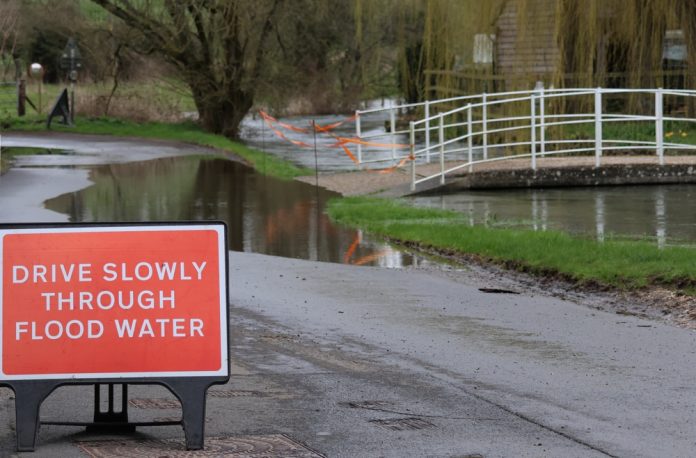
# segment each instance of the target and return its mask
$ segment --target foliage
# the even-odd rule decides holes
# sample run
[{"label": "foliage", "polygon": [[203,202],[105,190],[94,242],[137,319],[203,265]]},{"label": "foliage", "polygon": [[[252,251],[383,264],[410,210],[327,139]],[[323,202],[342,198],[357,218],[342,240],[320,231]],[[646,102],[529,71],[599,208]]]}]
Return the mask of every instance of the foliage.
[{"label": "foliage", "polygon": [[[696,39],[696,3],[682,0],[492,0],[484,2],[473,0],[432,0],[427,2],[408,2],[424,15],[423,58],[429,77],[424,84],[435,94],[426,94],[433,98],[467,93],[500,90],[530,89],[541,78],[547,86],[564,87],[695,87],[696,54],[691,45]],[[475,64],[473,57],[476,34],[495,34],[498,54],[512,46],[516,56],[523,56],[511,70],[500,61],[488,66]],[[686,60],[666,58],[666,45],[686,45]],[[548,18],[547,23],[539,25],[539,18]],[[630,100],[632,107],[638,106],[637,100]]]},{"label": "foliage", "polygon": [[403,242],[412,242],[438,250],[478,256],[501,265],[541,275],[557,275],[582,283],[593,283],[625,288],[638,288],[650,285],[664,285],[677,288],[696,286],[696,249],[689,247],[670,247],[662,249],[650,242],[610,240],[602,242],[575,237],[561,232],[489,228],[469,225],[462,215],[451,211],[412,207],[400,202],[371,198],[358,197],[334,200],[329,203],[329,216],[340,223],[360,228]]},{"label": "foliage", "polygon": [[0,174],[5,173],[10,167],[16,156],[23,155],[27,155],[46,154],[51,152],[41,148],[2,148],[1,152],[0,161]]},{"label": "foliage", "polygon": [[383,52],[390,36],[389,9],[397,6],[394,0],[336,2],[332,5],[320,0],[298,0],[291,2],[276,0],[240,0],[232,2],[221,0],[188,0],[177,2],[141,2],[133,0],[92,0],[139,34],[138,49],[158,53],[176,69],[177,75],[189,85],[203,126],[206,130],[235,139],[242,118],[263,93],[267,100],[281,99],[294,91],[301,96],[310,92],[315,99],[312,105],[332,110],[345,108],[363,95],[367,86],[374,87],[389,74],[388,54]]}]

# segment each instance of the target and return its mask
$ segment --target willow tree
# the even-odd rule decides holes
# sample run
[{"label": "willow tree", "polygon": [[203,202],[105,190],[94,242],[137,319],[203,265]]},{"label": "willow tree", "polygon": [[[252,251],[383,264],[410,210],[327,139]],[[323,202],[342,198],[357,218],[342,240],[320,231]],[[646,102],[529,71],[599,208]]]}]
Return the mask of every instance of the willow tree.
[{"label": "willow tree", "polygon": [[[558,67],[559,75],[557,82],[563,85],[562,74],[575,73],[579,75],[573,83],[584,85],[610,85],[618,72],[623,80],[613,84],[631,87],[654,87],[663,85],[662,75],[665,55],[665,44],[669,31],[681,38],[688,49],[683,71],[688,75],[693,74],[696,69],[696,50],[692,48],[696,38],[696,2],[681,0],[563,0],[558,3],[556,14],[557,38],[561,59]],[[685,84],[693,87],[693,79]]]},{"label": "willow tree", "polygon": [[[594,86],[655,87],[665,85],[665,46],[669,37],[681,41],[687,48],[686,60],[681,63],[683,74],[682,86],[695,87],[696,75],[696,2],[684,0],[492,0],[483,2],[476,0],[429,0],[422,2],[413,2],[413,8],[419,8],[424,16],[423,49],[424,69],[437,76],[433,82],[442,97],[449,91],[475,92],[483,89],[475,84],[477,80],[504,81],[506,89],[531,88],[538,78],[556,86]],[[495,35],[496,56],[511,47],[517,60],[514,68],[504,68],[500,60],[487,68],[488,76],[474,61],[475,37],[482,34]],[[539,56],[551,57],[550,71],[540,70]],[[510,87],[515,78],[522,86]],[[505,41],[512,33],[514,40]],[[547,23],[538,23],[541,16]]]},{"label": "willow tree", "polygon": [[155,1],[125,0],[91,0],[142,34],[144,46],[159,54],[176,67],[180,75],[190,88],[203,126],[206,130],[233,138],[238,136],[240,123],[253,104],[265,54],[272,34],[275,16],[282,0],[171,0]]}]

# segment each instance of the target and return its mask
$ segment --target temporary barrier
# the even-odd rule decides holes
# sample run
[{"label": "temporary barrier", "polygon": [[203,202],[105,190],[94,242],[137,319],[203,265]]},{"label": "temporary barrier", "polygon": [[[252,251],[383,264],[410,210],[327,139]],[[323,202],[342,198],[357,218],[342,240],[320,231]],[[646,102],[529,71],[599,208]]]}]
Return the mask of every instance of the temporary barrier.
[{"label": "temporary barrier", "polygon": [[[218,222],[188,222],[184,223],[0,225],[0,312],[1,320],[0,385],[10,386],[15,392],[17,448],[22,451],[34,449],[39,426],[39,409],[42,402],[57,387],[67,384],[95,384],[95,413],[93,422],[50,421],[45,424],[133,429],[137,426],[180,423],[184,427],[187,449],[203,448],[206,391],[212,384],[225,383],[229,378],[227,242],[226,225]],[[182,404],[182,422],[128,423],[127,384],[162,384],[175,394]],[[99,384],[109,384],[109,412],[100,412]],[[113,410],[113,384],[123,384],[122,411]]]},{"label": "temporary barrier", "polygon": [[[315,132],[325,134],[335,140],[335,142],[325,146],[331,148],[341,148],[344,152],[356,165],[360,166],[361,162],[346,145],[351,144],[355,144],[359,146],[367,146],[379,148],[391,148],[393,151],[398,148],[409,148],[410,144],[385,143],[370,141],[366,141],[356,137],[351,138],[336,136],[330,132],[346,122],[351,122],[357,120],[357,115],[352,116],[343,120],[330,124],[325,125],[313,124],[308,128],[302,128],[281,121],[259,109],[259,114],[271,131],[280,138],[299,147],[312,147],[305,142],[289,138],[280,130],[276,126],[298,133],[302,133],[307,134],[312,132],[312,125]],[[402,167],[413,157],[409,155],[404,158],[401,158],[398,163],[390,167],[375,170],[369,169],[367,171],[381,174],[390,173]]]}]

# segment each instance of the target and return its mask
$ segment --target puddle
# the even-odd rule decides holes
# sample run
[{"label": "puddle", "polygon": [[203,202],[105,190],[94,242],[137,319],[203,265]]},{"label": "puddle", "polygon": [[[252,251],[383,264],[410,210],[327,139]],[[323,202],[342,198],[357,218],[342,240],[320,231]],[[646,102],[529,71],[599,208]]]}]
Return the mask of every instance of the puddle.
[{"label": "puddle", "polygon": [[233,161],[212,157],[194,156],[190,157],[171,157],[147,161],[96,166],[89,168],[94,185],[77,192],[65,194],[45,202],[46,208],[69,215],[71,222],[177,221],[186,220],[221,220],[227,223],[229,231],[229,248],[233,250],[317,261],[389,267],[399,267],[430,264],[430,262],[365,236],[359,231],[343,228],[332,223],[324,211],[326,202],[337,194],[299,182],[280,180],[258,174],[248,167]]},{"label": "puddle", "polygon": [[518,227],[536,230],[559,230],[600,240],[613,236],[624,238],[653,240],[659,245],[696,243],[696,185],[658,185],[654,186],[636,186],[561,188],[518,190],[472,191],[446,195],[421,197],[409,199],[414,205],[448,209],[464,213],[471,225],[485,225],[491,227]]}]

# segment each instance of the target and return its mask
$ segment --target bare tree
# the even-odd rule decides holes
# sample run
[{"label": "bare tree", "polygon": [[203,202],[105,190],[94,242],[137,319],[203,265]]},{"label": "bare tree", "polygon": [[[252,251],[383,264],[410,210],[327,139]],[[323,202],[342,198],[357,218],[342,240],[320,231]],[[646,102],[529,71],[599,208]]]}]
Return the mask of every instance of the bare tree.
[{"label": "bare tree", "polygon": [[238,136],[240,124],[244,116],[253,105],[256,89],[269,39],[274,28],[273,22],[281,0],[166,0],[153,2],[137,0],[91,0],[143,34],[143,47],[159,53],[176,67],[191,89],[202,124],[206,130],[233,138]]},{"label": "bare tree", "polygon": [[[9,79],[9,73],[13,72],[11,69],[17,65],[16,59],[17,32],[19,21],[19,2],[16,0],[0,0],[0,81]],[[19,69],[15,68],[12,75],[13,79]],[[14,61],[15,65],[10,64]]]}]

